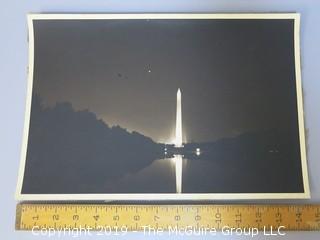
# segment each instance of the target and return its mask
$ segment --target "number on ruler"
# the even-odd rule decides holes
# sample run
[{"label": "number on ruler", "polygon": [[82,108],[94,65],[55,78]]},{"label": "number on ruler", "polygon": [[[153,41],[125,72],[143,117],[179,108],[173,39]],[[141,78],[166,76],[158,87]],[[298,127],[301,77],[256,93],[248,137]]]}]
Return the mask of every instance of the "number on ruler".
[{"label": "number on ruler", "polygon": [[216,217],[215,222],[217,223],[221,223],[222,221],[221,213],[219,212],[218,211],[215,215],[215,219]]},{"label": "number on ruler", "polygon": [[302,214],[298,209],[298,212],[296,214],[296,221],[297,223],[301,223],[302,221]]},{"label": "number on ruler", "polygon": [[236,219],[235,220],[236,223],[238,224],[242,222],[242,217],[241,213],[239,213],[235,215]]},{"label": "number on ruler", "polygon": [[261,223],[262,221],[262,216],[261,212],[257,211],[259,212],[256,212],[256,221],[257,223]]}]

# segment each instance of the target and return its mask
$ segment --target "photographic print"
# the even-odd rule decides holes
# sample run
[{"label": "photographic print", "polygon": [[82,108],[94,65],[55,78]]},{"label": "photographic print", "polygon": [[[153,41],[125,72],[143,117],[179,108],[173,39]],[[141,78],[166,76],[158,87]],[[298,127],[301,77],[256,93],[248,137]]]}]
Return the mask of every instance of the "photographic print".
[{"label": "photographic print", "polygon": [[300,64],[299,33],[299,14],[264,14],[32,14],[28,16],[29,38],[29,65],[25,123],[16,199],[25,200],[194,200],[308,198],[309,194],[305,142]]}]

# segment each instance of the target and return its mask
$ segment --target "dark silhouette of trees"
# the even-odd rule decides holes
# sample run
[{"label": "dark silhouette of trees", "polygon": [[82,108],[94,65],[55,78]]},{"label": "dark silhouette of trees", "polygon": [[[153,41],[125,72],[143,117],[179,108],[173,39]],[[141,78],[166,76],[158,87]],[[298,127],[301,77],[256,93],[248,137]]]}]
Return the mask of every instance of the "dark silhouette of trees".
[{"label": "dark silhouette of trees", "polygon": [[154,142],[152,139],[135,132],[131,133],[119,126],[110,127],[104,122],[96,118],[96,115],[86,110],[82,111],[75,111],[70,103],[58,103],[53,107],[45,109],[39,96],[34,95],[32,101],[32,106],[28,144],[27,161],[22,192],[31,193],[66,193],[70,192],[77,193],[104,192],[104,185],[106,181],[118,178],[126,174],[135,172],[149,165],[156,159],[161,157],[163,146]]}]

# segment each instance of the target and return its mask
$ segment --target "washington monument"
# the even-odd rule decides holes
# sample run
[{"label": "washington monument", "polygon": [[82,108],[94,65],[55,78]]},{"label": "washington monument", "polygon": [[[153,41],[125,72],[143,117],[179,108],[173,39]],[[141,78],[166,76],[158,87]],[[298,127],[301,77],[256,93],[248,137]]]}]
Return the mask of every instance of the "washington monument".
[{"label": "washington monument", "polygon": [[183,147],[182,142],[182,122],[181,105],[181,94],[180,87],[177,92],[177,98],[176,115],[176,126],[175,143],[175,147],[179,148]]}]

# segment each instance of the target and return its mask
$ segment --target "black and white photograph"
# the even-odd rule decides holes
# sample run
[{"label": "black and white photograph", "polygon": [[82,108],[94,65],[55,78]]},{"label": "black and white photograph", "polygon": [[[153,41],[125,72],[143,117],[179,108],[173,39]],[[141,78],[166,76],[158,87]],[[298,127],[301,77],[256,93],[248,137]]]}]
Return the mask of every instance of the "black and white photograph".
[{"label": "black and white photograph", "polygon": [[29,64],[25,122],[17,194],[17,198],[23,200],[195,200],[309,198],[309,193],[300,66],[299,16],[295,14],[259,14],[32,14],[28,15]]}]

